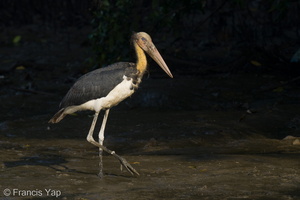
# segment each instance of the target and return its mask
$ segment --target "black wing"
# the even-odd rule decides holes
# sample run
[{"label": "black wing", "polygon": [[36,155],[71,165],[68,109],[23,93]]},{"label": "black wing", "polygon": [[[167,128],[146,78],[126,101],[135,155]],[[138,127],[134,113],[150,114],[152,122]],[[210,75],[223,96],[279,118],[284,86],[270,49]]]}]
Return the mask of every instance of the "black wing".
[{"label": "black wing", "polygon": [[123,81],[123,76],[132,77],[136,74],[137,71],[134,63],[123,62],[119,62],[90,72],[84,75],[78,79],[65,96],[60,104],[60,108],[65,108],[69,106],[78,105],[82,104],[90,100],[99,98],[104,97],[118,84]]}]

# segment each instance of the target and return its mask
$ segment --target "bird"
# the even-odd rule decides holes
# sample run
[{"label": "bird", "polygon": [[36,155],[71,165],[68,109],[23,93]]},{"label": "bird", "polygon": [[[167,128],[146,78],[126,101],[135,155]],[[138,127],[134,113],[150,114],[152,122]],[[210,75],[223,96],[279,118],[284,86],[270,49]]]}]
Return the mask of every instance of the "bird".
[{"label": "bird", "polygon": [[[121,167],[123,166],[127,171],[133,175],[140,175],[125,159],[103,145],[105,128],[110,109],[132,95],[138,88],[144,75],[147,70],[147,62],[146,53],[160,66],[169,77],[173,78],[173,76],[167,65],[151,39],[150,35],[145,32],[134,32],[131,37],[131,44],[133,45],[137,58],[136,63],[128,62],[118,62],[92,71],[80,77],[69,90],[62,100],[59,106],[59,110],[49,121],[49,123],[58,123],[66,116],[79,111],[86,110],[90,110],[95,112],[92,123],[87,136],[87,141],[99,148],[99,171],[98,176],[102,178],[103,176],[103,171],[102,152],[104,151],[112,155],[120,161]],[[93,136],[94,130],[100,111],[105,111],[98,137],[98,142],[96,142]]]}]

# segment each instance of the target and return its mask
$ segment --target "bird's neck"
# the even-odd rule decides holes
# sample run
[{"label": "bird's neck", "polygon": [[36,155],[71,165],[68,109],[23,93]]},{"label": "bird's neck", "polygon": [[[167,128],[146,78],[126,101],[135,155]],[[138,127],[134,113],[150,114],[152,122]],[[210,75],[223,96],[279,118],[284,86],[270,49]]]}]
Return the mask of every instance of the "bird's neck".
[{"label": "bird's neck", "polygon": [[137,58],[137,62],[136,64],[137,70],[138,70],[140,75],[141,75],[142,77],[145,72],[147,68],[147,61],[146,56],[142,48],[138,46],[139,45],[135,43],[134,45],[136,53]]}]

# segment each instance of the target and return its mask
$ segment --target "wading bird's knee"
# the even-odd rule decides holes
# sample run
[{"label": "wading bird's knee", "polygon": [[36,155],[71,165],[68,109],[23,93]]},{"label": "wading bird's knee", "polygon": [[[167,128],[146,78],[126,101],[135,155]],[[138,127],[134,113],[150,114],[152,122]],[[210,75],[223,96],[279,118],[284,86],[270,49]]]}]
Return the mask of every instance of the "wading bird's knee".
[{"label": "wading bird's knee", "polygon": [[92,143],[96,142],[95,141],[93,137],[88,135],[86,139],[87,139],[88,142]]}]

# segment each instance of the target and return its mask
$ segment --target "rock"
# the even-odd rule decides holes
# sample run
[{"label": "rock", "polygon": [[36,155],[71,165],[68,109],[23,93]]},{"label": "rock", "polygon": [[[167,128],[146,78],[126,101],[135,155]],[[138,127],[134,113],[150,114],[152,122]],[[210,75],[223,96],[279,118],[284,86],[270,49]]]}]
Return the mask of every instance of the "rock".
[{"label": "rock", "polygon": [[296,137],[289,135],[290,136],[286,136],[285,138],[282,139],[285,140],[292,140],[296,138]]},{"label": "rock", "polygon": [[292,144],[295,145],[300,145],[300,140],[298,138],[294,140]]},{"label": "rock", "polygon": [[282,139],[286,141],[287,141],[293,145],[300,145],[300,138],[299,137],[289,136],[291,135],[287,136],[284,138]]}]

